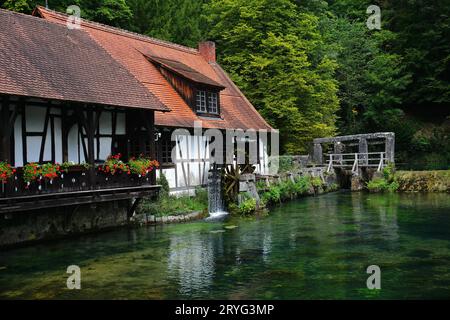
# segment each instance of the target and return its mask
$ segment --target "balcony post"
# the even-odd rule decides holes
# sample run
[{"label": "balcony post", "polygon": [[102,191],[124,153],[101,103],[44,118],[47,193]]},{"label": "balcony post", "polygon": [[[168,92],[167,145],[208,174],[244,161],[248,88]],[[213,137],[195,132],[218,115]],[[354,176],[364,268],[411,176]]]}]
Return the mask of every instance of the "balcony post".
[{"label": "balcony post", "polygon": [[90,166],[89,171],[89,182],[92,188],[93,184],[94,186],[95,178],[95,166],[94,143],[94,136],[95,132],[94,121],[94,113],[92,107],[93,106],[91,106],[87,108],[87,112],[86,131],[87,136],[88,162]]},{"label": "balcony post", "polygon": [[1,109],[0,114],[1,121],[0,122],[0,161],[5,161],[9,163],[11,162],[11,155],[10,151],[11,143],[10,145],[11,137],[11,125],[10,121],[9,102],[9,97],[3,97],[0,106]]}]

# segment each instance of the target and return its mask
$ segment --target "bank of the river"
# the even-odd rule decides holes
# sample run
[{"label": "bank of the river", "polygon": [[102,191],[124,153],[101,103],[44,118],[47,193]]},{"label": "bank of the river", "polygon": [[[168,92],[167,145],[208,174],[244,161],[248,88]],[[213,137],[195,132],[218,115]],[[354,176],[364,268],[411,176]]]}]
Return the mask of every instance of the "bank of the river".
[{"label": "bank of the river", "polygon": [[[388,194],[342,193],[337,192],[316,197],[308,197],[273,207],[269,215],[257,218],[246,217],[211,223],[206,221],[121,230],[7,251],[0,254],[0,298],[73,299],[176,299],[180,298],[251,299],[387,299],[450,298],[450,274],[448,270],[450,259],[450,196],[446,194]],[[382,290],[372,292],[366,288],[367,266],[375,264],[381,267]],[[67,266],[74,264],[81,268],[81,290],[66,289]]]},{"label": "bank of the river", "polygon": [[450,193],[450,170],[437,170],[433,171],[398,171],[394,174],[398,183],[398,191],[409,192],[445,192]]}]

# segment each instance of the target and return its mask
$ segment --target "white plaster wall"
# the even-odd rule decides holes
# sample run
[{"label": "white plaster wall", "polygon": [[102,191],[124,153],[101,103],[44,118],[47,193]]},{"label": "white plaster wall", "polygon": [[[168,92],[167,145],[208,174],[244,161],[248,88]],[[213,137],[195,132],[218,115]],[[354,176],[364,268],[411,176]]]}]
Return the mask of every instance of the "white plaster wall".
[{"label": "white plaster wall", "polygon": [[71,162],[77,163],[81,163],[85,161],[80,139],[79,134],[78,127],[79,126],[75,125],[70,129],[68,136],[68,160]]},{"label": "white plaster wall", "polygon": [[15,153],[15,161],[14,165],[15,167],[19,167],[23,166],[23,153],[22,132],[21,128],[22,124],[22,118],[20,114],[16,119],[15,123],[14,124],[14,139],[15,143],[14,147]]},{"label": "white plaster wall", "polygon": [[29,132],[42,132],[44,129],[45,116],[46,112],[46,108],[40,107],[31,106],[27,105],[25,111],[26,117],[26,131]]},{"label": "white plaster wall", "polygon": [[[60,118],[56,118],[54,119],[55,133],[55,161],[59,163],[63,163],[62,138],[62,133],[61,120]],[[58,110],[54,113],[58,112],[60,110]]]}]

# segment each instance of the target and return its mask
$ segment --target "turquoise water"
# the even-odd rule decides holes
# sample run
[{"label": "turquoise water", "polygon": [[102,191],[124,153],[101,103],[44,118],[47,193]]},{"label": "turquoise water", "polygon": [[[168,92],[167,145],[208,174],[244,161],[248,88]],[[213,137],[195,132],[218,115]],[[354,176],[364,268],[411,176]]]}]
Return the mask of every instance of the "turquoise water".
[{"label": "turquoise water", "polygon": [[[0,257],[0,298],[41,299],[135,299],[203,298],[224,299],[380,299],[450,298],[450,194],[372,195],[360,193],[335,193],[291,202],[272,209],[269,215],[257,218],[235,218],[222,222],[205,222],[121,230],[1,252]],[[67,290],[66,285],[68,265],[78,265],[81,269],[81,290]],[[381,269],[381,290],[368,290],[366,268],[370,265],[378,265]]]}]

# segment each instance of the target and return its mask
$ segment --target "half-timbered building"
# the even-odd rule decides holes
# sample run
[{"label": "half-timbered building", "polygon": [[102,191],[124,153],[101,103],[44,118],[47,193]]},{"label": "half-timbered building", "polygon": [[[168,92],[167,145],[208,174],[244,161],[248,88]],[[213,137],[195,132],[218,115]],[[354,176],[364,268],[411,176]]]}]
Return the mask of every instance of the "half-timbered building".
[{"label": "half-timbered building", "polygon": [[[206,184],[212,162],[213,138],[202,133],[210,129],[225,135],[226,130],[251,131],[257,135],[238,135],[232,138],[233,149],[240,143],[256,145],[256,159],[252,162],[257,172],[266,173],[268,169],[268,133],[273,132],[271,128],[217,63],[214,42],[201,42],[197,48],[190,48],[84,20],[80,20],[80,28],[68,28],[68,16],[38,6],[32,16],[0,10],[0,215],[0,245],[44,238],[49,233],[55,236],[118,225],[129,219],[140,199],[157,193],[156,178],[163,173],[167,178],[173,192],[184,192]],[[156,164],[141,173],[120,166],[136,159],[159,160],[158,170]],[[225,165],[237,162],[233,152],[232,158],[225,157]],[[118,174],[110,174],[115,166],[121,167]]]},{"label": "half-timbered building", "polygon": [[[0,162],[15,168],[15,174],[1,181],[0,212],[11,212],[124,199],[139,198],[156,192],[155,171],[141,177],[129,174],[110,177],[97,171],[97,167],[112,154],[123,154],[124,160],[142,155],[152,158],[156,157],[154,140],[154,111],[163,112],[170,111],[164,104],[106,51],[88,34],[81,30],[69,30],[64,26],[31,16],[0,10]],[[30,163],[42,164],[73,163],[59,179],[47,179],[39,177],[39,183],[26,182],[23,166]]]},{"label": "half-timbered building", "polygon": [[[207,173],[210,168],[210,138],[193,134],[194,126],[199,123],[203,129],[218,129],[223,131],[229,129],[252,130],[256,131],[257,154],[254,163],[257,173],[268,173],[268,144],[264,134],[273,130],[261,116],[216,61],[215,43],[208,41],[200,43],[197,48],[191,48],[141,35],[120,29],[81,19],[80,28],[102,47],[115,61],[128,71],[160,101],[172,111],[167,113],[157,112],[155,116],[155,125],[157,134],[156,154],[161,166],[158,173],[164,173],[173,191],[191,190],[199,185],[204,185],[207,180]],[[68,16],[42,7],[37,7],[33,14],[55,23],[66,25]],[[182,128],[187,129],[186,134],[172,135],[173,131]],[[171,151],[175,146],[176,162]]]}]

